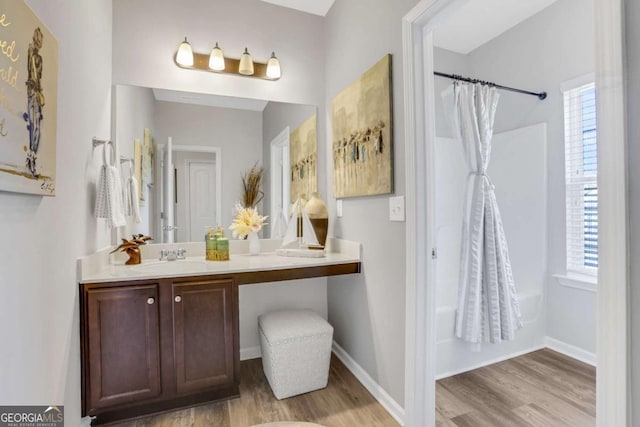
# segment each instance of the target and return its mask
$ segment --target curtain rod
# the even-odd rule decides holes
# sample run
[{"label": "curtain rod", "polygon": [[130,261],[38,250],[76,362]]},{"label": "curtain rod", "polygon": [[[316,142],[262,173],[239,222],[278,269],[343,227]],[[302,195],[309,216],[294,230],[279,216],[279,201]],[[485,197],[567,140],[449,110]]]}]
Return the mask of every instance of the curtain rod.
[{"label": "curtain rod", "polygon": [[477,79],[469,78],[458,75],[442,73],[434,70],[434,75],[441,77],[450,78],[455,80],[468,82],[471,83],[479,83],[485,85],[491,86],[496,88],[535,96],[540,100],[544,100],[547,96],[547,92],[542,92],[538,93],[504,86],[500,85],[490,82]]}]

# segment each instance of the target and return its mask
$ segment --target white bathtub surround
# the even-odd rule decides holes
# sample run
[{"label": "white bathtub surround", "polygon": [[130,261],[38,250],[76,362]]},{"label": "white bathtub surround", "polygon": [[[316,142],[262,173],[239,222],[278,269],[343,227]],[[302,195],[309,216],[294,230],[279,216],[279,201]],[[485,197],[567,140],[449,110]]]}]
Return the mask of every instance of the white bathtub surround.
[{"label": "white bathtub surround", "polygon": [[545,285],[548,278],[546,252],[547,243],[546,124],[539,124],[493,135],[491,161],[487,172],[496,186],[495,191],[501,210],[504,227],[508,240],[515,284],[520,300],[520,306],[524,328],[516,332],[514,341],[504,342],[498,345],[483,344],[481,352],[473,352],[469,345],[454,337],[461,234],[462,208],[464,204],[465,168],[461,147],[457,141],[449,138],[437,138],[435,149],[437,158],[435,175],[437,239],[438,255],[435,265],[437,303],[436,322],[437,348],[436,377],[441,378],[523,354],[544,347],[546,334]]}]

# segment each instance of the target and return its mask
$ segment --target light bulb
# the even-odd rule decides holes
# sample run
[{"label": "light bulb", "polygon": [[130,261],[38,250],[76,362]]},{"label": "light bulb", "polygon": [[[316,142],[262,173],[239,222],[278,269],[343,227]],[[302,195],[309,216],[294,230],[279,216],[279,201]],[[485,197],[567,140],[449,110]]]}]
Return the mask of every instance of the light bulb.
[{"label": "light bulb", "polygon": [[266,76],[271,79],[279,79],[281,76],[281,69],[279,61],[273,51],[271,57],[267,63]]},{"label": "light bulb", "polygon": [[245,50],[241,57],[238,71],[240,74],[247,75],[254,75],[254,70],[253,61],[246,47]]},{"label": "light bulb", "polygon": [[176,55],[176,61],[179,65],[187,67],[193,66],[194,62],[193,52],[191,47],[187,40],[186,36],[185,39],[180,45],[178,51]]},{"label": "light bulb", "polygon": [[221,71],[225,69],[225,59],[222,51],[219,47],[217,41],[215,47],[212,49],[209,60],[209,68],[216,71]]}]

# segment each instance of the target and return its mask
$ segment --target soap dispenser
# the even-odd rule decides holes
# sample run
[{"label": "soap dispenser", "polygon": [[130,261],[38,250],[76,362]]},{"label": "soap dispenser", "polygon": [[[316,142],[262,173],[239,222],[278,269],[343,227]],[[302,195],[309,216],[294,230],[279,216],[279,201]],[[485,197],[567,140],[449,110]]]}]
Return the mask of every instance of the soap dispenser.
[{"label": "soap dispenser", "polygon": [[224,232],[223,227],[219,226],[215,234],[216,235],[217,253],[217,260],[224,261],[230,259],[229,252],[229,241],[227,237],[226,238]]},{"label": "soap dispenser", "polygon": [[211,261],[215,261],[217,258],[217,241],[216,234],[211,226],[205,235],[206,255],[206,260]]}]

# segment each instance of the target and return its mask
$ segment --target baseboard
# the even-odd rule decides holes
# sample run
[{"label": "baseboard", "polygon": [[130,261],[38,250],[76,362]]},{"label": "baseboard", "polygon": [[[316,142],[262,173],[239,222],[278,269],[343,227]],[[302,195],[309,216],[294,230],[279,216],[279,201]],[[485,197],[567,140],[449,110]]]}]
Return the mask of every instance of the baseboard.
[{"label": "baseboard", "polygon": [[442,379],[470,371],[490,365],[501,362],[520,356],[545,348],[544,344],[539,346],[534,346],[525,350],[514,352],[476,364],[467,367],[437,375],[436,376],[436,381]]},{"label": "baseboard", "polygon": [[547,336],[545,339],[545,343],[546,347],[550,349],[565,355],[583,362],[592,366],[596,367],[597,363],[597,355],[580,348],[572,345]]},{"label": "baseboard", "polygon": [[240,349],[240,359],[241,361],[253,359],[260,358],[262,357],[261,353],[261,349],[260,346],[250,347]]},{"label": "baseboard", "polygon": [[404,426],[404,409],[351,357],[341,346],[334,341],[332,350],[336,356],[358,380],[373,396],[394,419],[402,426]]}]

